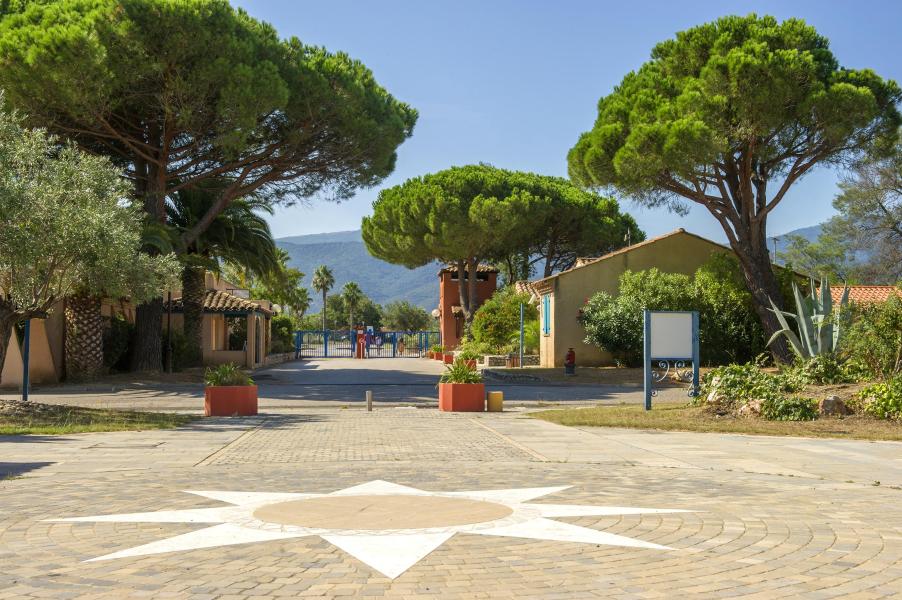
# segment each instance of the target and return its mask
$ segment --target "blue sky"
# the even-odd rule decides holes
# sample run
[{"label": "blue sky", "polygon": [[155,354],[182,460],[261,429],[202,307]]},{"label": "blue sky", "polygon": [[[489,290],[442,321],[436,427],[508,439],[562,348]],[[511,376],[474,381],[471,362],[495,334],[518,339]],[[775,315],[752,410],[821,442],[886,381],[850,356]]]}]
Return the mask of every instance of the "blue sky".
[{"label": "blue sky", "polygon": [[[294,35],[306,43],[344,51],[365,63],[392,94],[418,109],[420,117],[412,138],[400,147],[396,171],[377,188],[362,190],[353,198],[338,204],[313,199],[308,205],[282,209],[269,221],[276,236],[356,229],[382,187],[392,186],[410,177],[461,164],[487,162],[500,167],[566,176],[566,155],[580,133],[592,127],[598,99],[611,91],[626,73],[642,65],[656,42],[671,38],[675,32],[729,14],[771,14],[778,18],[801,17],[827,37],[842,66],[873,69],[883,77],[902,81],[901,2],[881,1],[668,2],[534,1],[455,1],[235,0],[253,16],[272,23],[283,37]],[[769,234],[777,234],[823,221],[831,215],[838,174],[822,168],[798,183],[769,219]],[[622,199],[623,208],[632,213],[650,236],[681,227],[723,242],[721,227],[701,208],[682,218],[662,209],[646,210]]]}]

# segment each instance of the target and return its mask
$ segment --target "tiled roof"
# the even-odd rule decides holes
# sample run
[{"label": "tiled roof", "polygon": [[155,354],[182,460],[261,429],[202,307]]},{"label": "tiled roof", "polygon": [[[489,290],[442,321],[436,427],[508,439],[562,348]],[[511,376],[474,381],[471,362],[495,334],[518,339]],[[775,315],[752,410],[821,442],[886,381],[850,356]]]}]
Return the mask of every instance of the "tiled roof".
[{"label": "tiled roof", "polygon": [[[484,264],[479,264],[477,268],[477,273],[497,273],[500,271],[492,265]],[[439,273],[452,272],[457,272],[457,265],[448,265],[441,269]]]},{"label": "tiled roof", "polygon": [[[849,287],[849,301],[859,303],[877,303],[886,301],[894,294],[902,296],[902,291],[897,287],[886,285],[854,285]],[[830,290],[834,303],[840,302],[843,292],[843,287],[831,287]]]},{"label": "tiled roof", "polygon": [[519,293],[525,293],[529,294],[532,302],[538,302],[539,298],[539,294],[531,281],[521,280],[514,282],[514,286],[515,290]]},{"label": "tiled roof", "polygon": [[[204,300],[204,312],[224,313],[228,312],[237,313],[241,313],[260,312],[272,315],[272,311],[264,308],[254,302],[223,291],[215,290],[207,290]],[[184,307],[182,298],[177,298],[172,300],[172,309],[176,312],[181,312]]]},{"label": "tiled roof", "polygon": [[[599,257],[595,258],[590,258],[584,257],[578,258],[577,263],[569,269],[552,275],[548,277],[531,282],[537,291],[548,290],[552,282],[557,278],[573,271],[611,258],[657,242],[670,237],[681,234],[691,236],[715,246],[723,248],[732,252],[732,250],[729,246],[715,242],[704,237],[687,231],[683,228],[679,228],[674,231],[651,238],[619,249]],[[801,276],[800,272],[794,272]]]}]

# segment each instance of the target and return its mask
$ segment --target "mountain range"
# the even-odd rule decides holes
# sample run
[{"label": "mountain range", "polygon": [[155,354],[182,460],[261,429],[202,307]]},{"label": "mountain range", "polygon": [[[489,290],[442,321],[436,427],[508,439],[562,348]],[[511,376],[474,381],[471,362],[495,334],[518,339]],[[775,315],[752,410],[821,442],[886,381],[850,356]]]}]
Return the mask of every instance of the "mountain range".
[{"label": "mountain range", "polygon": [[335,285],[330,293],[339,293],[343,285],[349,281],[356,281],[363,292],[375,302],[383,305],[394,300],[406,300],[429,311],[438,306],[438,264],[431,264],[414,269],[387,263],[371,256],[368,252],[362,239],[360,230],[355,230],[278,238],[275,243],[289,253],[289,264],[305,273],[304,282],[311,291],[312,303],[308,313],[321,311],[321,295],[312,290],[311,281],[315,269],[320,265],[328,265],[335,278]]},{"label": "mountain range", "polygon": [[[397,300],[406,300],[429,311],[433,310],[438,305],[438,264],[436,263],[413,269],[387,263],[375,258],[369,254],[362,239],[360,230],[336,232],[284,237],[276,240],[277,245],[287,251],[290,257],[289,264],[305,273],[305,284],[311,289],[313,302],[308,312],[313,313],[321,311],[321,296],[313,291],[310,284],[313,273],[320,264],[331,267],[335,280],[335,285],[331,293],[338,293],[343,285],[349,281],[356,281],[364,293],[380,305]],[[771,249],[775,238],[778,252],[785,251],[790,236],[799,235],[814,242],[820,233],[821,224],[794,230],[769,240]]]}]

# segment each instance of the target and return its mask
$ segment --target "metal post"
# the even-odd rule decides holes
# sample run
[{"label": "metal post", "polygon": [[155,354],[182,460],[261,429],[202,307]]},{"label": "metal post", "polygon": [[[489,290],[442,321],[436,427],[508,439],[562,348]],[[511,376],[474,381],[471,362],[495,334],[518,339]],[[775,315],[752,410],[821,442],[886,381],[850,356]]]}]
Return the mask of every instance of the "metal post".
[{"label": "metal post", "polygon": [[650,310],[645,310],[644,313],[643,359],[644,367],[644,387],[645,411],[651,410],[652,400],[652,378],[651,363],[650,314]]},{"label": "metal post", "polygon": [[693,365],[692,396],[698,395],[699,391],[699,375],[700,353],[699,330],[699,311],[692,311],[692,357]]},{"label": "metal post", "polygon": [[373,393],[371,390],[367,390],[366,393],[366,401],[367,411],[370,412],[372,411],[373,403]]},{"label": "metal post", "polygon": [[524,343],[524,304],[520,302],[520,319],[519,326],[520,324],[519,337],[519,367],[523,369]]},{"label": "metal post", "polygon": [[22,394],[22,401],[29,401],[29,390],[30,386],[29,375],[30,334],[30,319],[26,319],[24,325],[23,361]]},{"label": "metal post", "polygon": [[170,289],[168,293],[167,328],[167,342],[166,365],[166,370],[169,374],[173,372],[172,341],[172,329],[171,325],[172,309],[172,294]]}]

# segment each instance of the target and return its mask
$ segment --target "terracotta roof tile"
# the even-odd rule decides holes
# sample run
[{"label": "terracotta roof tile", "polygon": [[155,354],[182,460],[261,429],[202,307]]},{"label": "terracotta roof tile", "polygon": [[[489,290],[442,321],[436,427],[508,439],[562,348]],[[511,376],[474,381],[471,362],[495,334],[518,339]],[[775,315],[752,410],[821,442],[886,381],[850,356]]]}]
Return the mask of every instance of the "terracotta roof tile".
[{"label": "terracotta roof tile", "polygon": [[[902,296],[902,291],[898,288],[894,286],[884,285],[854,285],[849,287],[849,301],[859,303],[877,303],[886,301],[894,294]],[[843,292],[843,287],[831,287],[830,290],[834,303],[838,303],[841,299]]]},{"label": "terracotta roof tile", "polygon": [[[220,290],[207,290],[204,300],[204,312],[236,312],[240,313],[259,312],[270,314],[273,312],[264,308],[254,302]],[[184,307],[182,298],[177,298],[172,300],[172,309],[176,312],[181,312]]]}]

